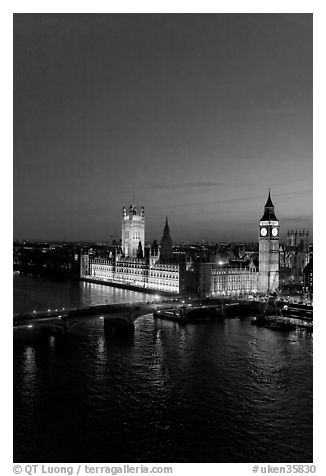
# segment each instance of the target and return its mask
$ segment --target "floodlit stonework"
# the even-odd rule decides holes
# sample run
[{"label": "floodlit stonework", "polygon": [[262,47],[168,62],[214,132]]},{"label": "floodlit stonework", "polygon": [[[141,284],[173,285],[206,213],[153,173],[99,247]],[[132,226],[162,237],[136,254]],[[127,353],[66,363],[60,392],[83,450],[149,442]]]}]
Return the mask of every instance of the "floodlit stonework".
[{"label": "floodlit stonework", "polygon": [[[141,212],[139,214],[135,205],[131,205],[127,215],[125,206],[123,208],[122,231],[122,247],[110,258],[96,258],[83,254],[81,258],[81,277],[100,281],[127,285],[133,287],[169,292],[178,294],[184,290],[180,278],[182,265],[173,261],[172,247],[172,243],[166,221],[164,232],[163,248],[166,259],[162,258],[158,247],[152,247],[149,257],[137,257],[140,248],[139,243],[140,241],[142,250],[144,250],[145,222],[144,207],[141,208]],[[167,240],[169,245],[168,250],[166,244]]]},{"label": "floodlit stonework", "polygon": [[273,293],[278,289],[279,285],[279,234],[279,222],[274,213],[274,206],[269,193],[265,207],[263,216],[260,221],[259,226],[259,269],[258,290],[262,293]]},{"label": "floodlit stonework", "polygon": [[230,256],[226,261],[220,251],[213,254],[210,262],[201,262],[187,265],[187,257],[182,261],[173,253],[171,237],[167,217],[165,224],[163,236],[159,246],[154,242],[145,255],[145,221],[144,206],[138,213],[136,205],[130,205],[129,214],[123,206],[122,229],[122,245],[108,258],[96,258],[84,253],[81,257],[81,277],[101,282],[124,285],[137,288],[169,292],[178,294],[187,291],[202,295],[217,296],[244,295],[260,293],[273,293],[278,289],[279,281],[279,223],[274,213],[274,207],[269,193],[262,218],[259,223],[259,250],[258,269],[252,258],[246,265],[234,261],[234,256]]}]

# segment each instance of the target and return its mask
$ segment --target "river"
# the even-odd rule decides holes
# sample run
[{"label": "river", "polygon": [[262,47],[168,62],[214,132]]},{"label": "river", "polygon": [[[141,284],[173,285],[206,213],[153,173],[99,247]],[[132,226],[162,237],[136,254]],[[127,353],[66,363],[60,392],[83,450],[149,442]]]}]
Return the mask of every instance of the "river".
[{"label": "river", "polygon": [[[312,336],[298,331],[287,333],[257,327],[250,324],[250,318],[239,318],[191,323],[181,326],[173,322],[154,320],[150,314],[136,320],[134,337],[115,341],[104,333],[103,321],[96,318],[85,321],[68,336],[33,336],[33,328],[15,331],[14,348],[14,462],[23,462],[281,462],[311,462],[313,458],[312,442],[313,396],[312,368],[313,342]],[[14,313],[54,307],[75,307],[108,302],[131,302],[153,299],[152,295],[75,281],[57,281],[14,275]]]}]

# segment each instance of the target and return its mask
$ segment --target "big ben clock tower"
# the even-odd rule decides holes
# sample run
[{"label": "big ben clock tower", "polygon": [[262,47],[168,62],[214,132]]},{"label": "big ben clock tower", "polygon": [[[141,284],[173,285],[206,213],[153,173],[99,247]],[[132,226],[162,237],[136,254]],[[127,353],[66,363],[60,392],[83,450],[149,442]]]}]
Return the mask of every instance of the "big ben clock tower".
[{"label": "big ben clock tower", "polygon": [[270,191],[266,202],[263,216],[260,221],[259,226],[259,265],[258,288],[259,292],[264,293],[273,293],[278,289],[279,283],[279,223],[274,212],[274,206],[271,199]]}]

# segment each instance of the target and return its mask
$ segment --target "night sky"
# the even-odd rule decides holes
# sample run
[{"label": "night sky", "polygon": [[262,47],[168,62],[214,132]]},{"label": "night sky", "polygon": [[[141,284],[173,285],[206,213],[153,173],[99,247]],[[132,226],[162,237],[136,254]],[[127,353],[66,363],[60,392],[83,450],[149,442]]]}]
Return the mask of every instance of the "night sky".
[{"label": "night sky", "polygon": [[47,240],[111,240],[121,235],[121,207],[131,203],[134,195],[136,203],[145,207],[146,240],[160,239],[167,214],[173,240],[239,240],[258,241],[258,224],[270,187],[283,239],[288,229],[307,228],[312,231],[312,14],[167,15],[61,14],[15,14],[14,19],[14,239]]}]

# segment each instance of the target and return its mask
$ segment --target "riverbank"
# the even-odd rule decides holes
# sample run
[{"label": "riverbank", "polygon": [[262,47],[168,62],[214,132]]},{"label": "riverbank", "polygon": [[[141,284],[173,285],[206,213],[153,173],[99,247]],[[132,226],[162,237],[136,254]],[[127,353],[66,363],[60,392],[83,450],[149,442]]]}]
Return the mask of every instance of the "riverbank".
[{"label": "riverbank", "polygon": [[80,281],[87,282],[95,284],[107,286],[115,288],[123,289],[140,292],[148,294],[153,294],[161,296],[168,296],[172,297],[175,296],[179,296],[177,295],[179,294],[170,292],[153,289],[130,284],[128,283],[122,283],[106,281],[102,280],[98,280],[94,278],[88,278],[82,277],[84,278],[80,278]]},{"label": "riverbank", "polygon": [[152,301],[156,299],[152,294],[125,289],[84,282],[77,279],[64,279],[46,278],[30,276],[15,273],[13,277],[13,314],[46,312],[58,310],[76,309],[96,305],[120,303],[130,303]]}]

